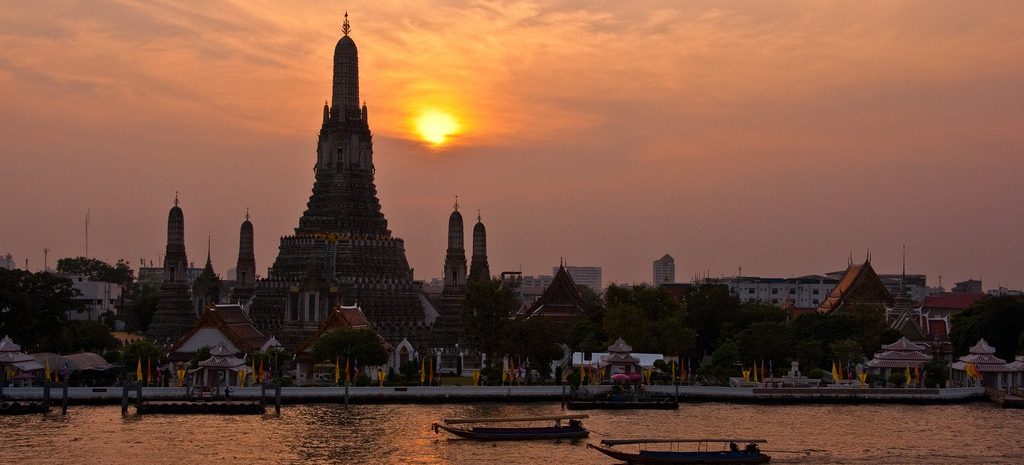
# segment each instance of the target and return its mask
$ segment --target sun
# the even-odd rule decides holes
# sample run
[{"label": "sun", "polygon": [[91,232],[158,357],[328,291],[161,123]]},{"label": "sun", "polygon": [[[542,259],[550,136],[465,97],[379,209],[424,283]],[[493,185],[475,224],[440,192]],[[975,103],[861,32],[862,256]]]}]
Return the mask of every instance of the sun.
[{"label": "sun", "polygon": [[449,137],[458,133],[462,127],[453,115],[444,111],[435,109],[429,109],[423,111],[415,118],[414,123],[415,130],[423,140],[434,146],[439,146],[445,143]]}]

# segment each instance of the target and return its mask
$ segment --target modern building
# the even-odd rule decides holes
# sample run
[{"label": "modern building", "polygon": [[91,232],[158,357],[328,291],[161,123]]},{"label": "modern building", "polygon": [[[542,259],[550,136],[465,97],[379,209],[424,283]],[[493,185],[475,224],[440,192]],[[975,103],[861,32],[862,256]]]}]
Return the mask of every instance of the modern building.
[{"label": "modern building", "polygon": [[715,283],[725,285],[743,302],[759,302],[767,305],[782,306],[788,304],[800,308],[816,308],[825,299],[835,286],[838,281],[829,277],[814,275],[795,278],[771,278],[748,276],[742,276],[712,279],[708,281]]},{"label": "modern building", "polygon": [[122,287],[116,283],[91,281],[87,276],[69,276],[73,288],[79,291],[81,295],[75,297],[74,300],[84,304],[85,310],[81,312],[72,310],[67,311],[68,320],[85,321],[100,321],[105,313],[109,312],[116,316],[119,312],[122,301]]},{"label": "modern building", "polygon": [[663,257],[653,262],[653,279],[652,283],[656,286],[664,284],[670,284],[675,283],[675,262],[673,257],[666,253]]},{"label": "modern building", "polygon": [[956,293],[971,294],[979,294],[983,292],[982,287],[983,285],[981,280],[970,279],[965,281],[956,283],[950,292]]},{"label": "modern building", "polygon": [[[565,269],[573,279],[576,284],[590,288],[594,293],[601,294],[603,291],[602,267],[597,266],[567,266],[566,264]],[[553,267],[552,270],[553,275],[557,275],[560,267]]]},{"label": "modern building", "polygon": [[17,269],[11,253],[7,253],[4,255],[0,256],[0,269],[12,270]]},{"label": "modern building", "polygon": [[250,310],[253,321],[263,333],[276,335],[286,346],[295,347],[317,332],[333,307],[359,305],[368,319],[390,344],[397,347],[402,340],[409,340],[417,349],[426,347],[429,328],[438,314],[422,293],[422,284],[415,281],[406,257],[404,241],[393,234],[382,211],[375,184],[376,169],[373,158],[373,138],[368,122],[368,110],[365,104],[360,105],[358,57],[357,46],[350,35],[351,27],[346,15],[333,57],[332,101],[324,103],[316,151],[312,193],[292,235],[281,237],[278,256],[264,279],[258,281]]}]

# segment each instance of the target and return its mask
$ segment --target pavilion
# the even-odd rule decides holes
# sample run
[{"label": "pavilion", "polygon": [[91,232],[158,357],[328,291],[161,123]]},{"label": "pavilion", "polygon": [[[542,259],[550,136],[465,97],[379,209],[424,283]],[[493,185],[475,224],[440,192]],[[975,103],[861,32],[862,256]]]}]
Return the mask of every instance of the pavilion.
[{"label": "pavilion", "polygon": [[961,357],[951,365],[953,382],[959,386],[976,385],[980,381],[983,386],[1001,390],[1021,386],[1024,373],[1024,357],[1019,357],[1014,361],[1009,363],[995,355],[996,349],[988,344],[985,339],[981,339],[978,343],[971,347],[968,354]]},{"label": "pavilion", "polygon": [[13,342],[9,336],[5,336],[0,342],[0,377],[0,388],[7,386],[9,382],[22,383],[26,381],[30,382],[33,377],[30,373],[34,371],[43,369],[44,367],[36,362],[34,358],[22,352],[21,347]]},{"label": "pavilion", "polygon": [[234,352],[223,344],[219,344],[210,351],[211,357],[198,363],[198,368],[190,370],[194,386],[219,388],[229,386],[241,386],[243,382],[239,372],[253,372],[252,368],[246,365],[244,360],[235,356]]},{"label": "pavilion", "polygon": [[908,368],[913,374],[923,370],[924,365],[932,361],[933,357],[928,353],[931,349],[925,344],[912,343],[907,337],[902,337],[892,344],[883,345],[881,351],[875,354],[874,358],[866,363],[867,367],[875,374],[882,375],[885,380],[894,373],[904,373]]}]

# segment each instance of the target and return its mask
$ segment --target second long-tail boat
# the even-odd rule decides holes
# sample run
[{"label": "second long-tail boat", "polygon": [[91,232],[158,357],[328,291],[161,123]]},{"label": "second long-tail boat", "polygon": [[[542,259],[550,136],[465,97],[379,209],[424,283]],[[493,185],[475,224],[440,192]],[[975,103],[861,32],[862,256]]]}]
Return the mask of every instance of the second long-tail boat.
[{"label": "second long-tail boat", "polygon": [[[571,439],[577,439],[586,438],[590,433],[582,424],[582,419],[588,418],[588,415],[554,415],[548,416],[490,418],[460,418],[446,419],[441,422],[437,422],[432,425],[435,433],[444,430],[462,438],[488,441],[507,440]],[[489,426],[495,423],[522,423],[551,422],[555,424],[551,426],[525,426],[507,427]],[[461,424],[482,424],[486,426],[475,426],[468,428],[456,426]]]}]

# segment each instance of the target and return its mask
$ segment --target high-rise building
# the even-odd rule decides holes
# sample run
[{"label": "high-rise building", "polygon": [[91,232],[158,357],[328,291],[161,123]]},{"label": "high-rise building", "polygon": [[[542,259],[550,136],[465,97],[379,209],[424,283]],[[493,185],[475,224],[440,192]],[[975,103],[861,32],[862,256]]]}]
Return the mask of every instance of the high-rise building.
[{"label": "high-rise building", "polygon": [[657,286],[663,284],[668,284],[675,283],[675,264],[674,259],[670,254],[665,254],[663,257],[653,262],[653,278],[652,285]]},{"label": "high-rise building", "polygon": [[[589,288],[594,292],[600,294],[603,290],[602,268],[597,266],[564,266],[565,269],[572,278],[575,284],[585,286]],[[560,267],[552,267],[552,276],[557,275]]]},{"label": "high-rise building", "polygon": [[956,293],[971,294],[981,294],[983,285],[982,280],[970,279],[965,281],[956,283],[950,292]]},{"label": "high-rise building", "polygon": [[253,320],[264,334],[277,335],[284,344],[294,347],[315,333],[335,305],[358,305],[378,331],[395,346],[406,338],[416,347],[425,347],[427,331],[437,313],[421,293],[421,284],[414,281],[405,253],[403,240],[392,235],[381,208],[374,181],[373,144],[366,103],[360,106],[357,46],[349,34],[350,28],[347,15],[335,50],[331,104],[325,102],[317,146],[312,193],[293,235],[280,238],[279,253],[266,278],[258,281],[251,311]]}]

